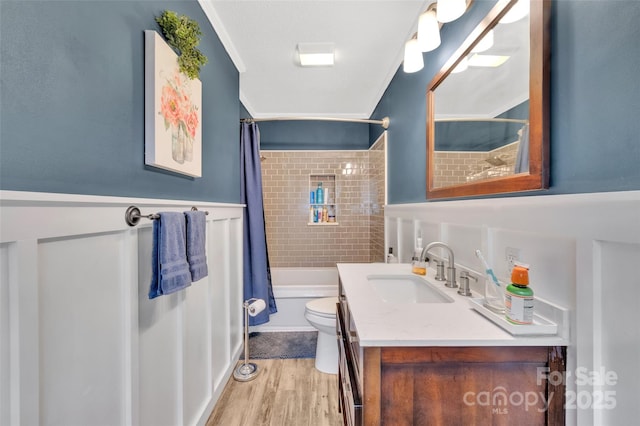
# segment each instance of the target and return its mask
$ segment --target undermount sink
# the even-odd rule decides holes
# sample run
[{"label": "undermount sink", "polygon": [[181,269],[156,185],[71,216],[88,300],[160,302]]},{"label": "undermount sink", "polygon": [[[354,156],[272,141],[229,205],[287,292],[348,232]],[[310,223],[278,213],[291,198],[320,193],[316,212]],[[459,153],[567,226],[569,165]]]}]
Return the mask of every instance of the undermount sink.
[{"label": "undermount sink", "polygon": [[406,274],[408,275],[370,275],[366,278],[372,286],[374,290],[384,302],[393,303],[453,303],[454,300],[427,281],[419,277]]}]

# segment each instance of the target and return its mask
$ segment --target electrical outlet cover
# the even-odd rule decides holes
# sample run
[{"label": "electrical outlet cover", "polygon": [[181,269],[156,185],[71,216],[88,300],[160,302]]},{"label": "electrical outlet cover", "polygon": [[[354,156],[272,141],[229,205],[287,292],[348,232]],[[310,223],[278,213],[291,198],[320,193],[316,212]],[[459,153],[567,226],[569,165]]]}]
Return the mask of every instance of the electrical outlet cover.
[{"label": "electrical outlet cover", "polygon": [[513,269],[515,262],[519,260],[520,258],[520,249],[516,248],[508,247],[506,247],[505,252],[505,258],[507,262],[509,273]]}]

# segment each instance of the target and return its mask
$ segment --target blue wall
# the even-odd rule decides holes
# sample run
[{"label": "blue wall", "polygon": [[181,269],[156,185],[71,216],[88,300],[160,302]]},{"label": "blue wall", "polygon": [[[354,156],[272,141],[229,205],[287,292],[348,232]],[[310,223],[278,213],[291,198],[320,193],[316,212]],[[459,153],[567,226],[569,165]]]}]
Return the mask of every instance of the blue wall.
[{"label": "blue wall", "polygon": [[[1,46],[0,189],[229,202],[240,202],[239,151],[239,75],[198,3],[194,1],[35,1],[1,2],[0,38]],[[144,29],[160,30],[154,19],[166,9],[187,15],[199,22],[203,32],[200,48],[209,60],[200,73],[203,89],[202,119],[203,147],[202,178],[195,179],[144,166]]]},{"label": "blue wall", "polygon": [[[268,121],[258,123],[260,134],[260,148],[264,150],[365,150],[369,148],[369,125],[357,123],[329,122],[322,121]],[[253,118],[241,101],[240,106],[240,118]]]},{"label": "blue wall", "polygon": [[[0,3],[0,189],[235,202],[239,202],[239,118],[243,109],[238,99],[239,75],[196,1],[140,1],[21,1]],[[640,1],[624,0],[612,2],[560,0],[554,2],[552,13],[551,118],[551,190],[539,193],[573,193],[640,189],[640,85],[636,74],[640,66],[640,25]],[[144,166],[144,29],[159,29],[153,18],[167,8],[197,19],[203,31],[201,47],[210,60],[200,73],[203,84],[203,178],[193,179]],[[475,0],[471,10],[460,19],[443,27],[441,47],[425,55],[425,68],[417,74],[406,74],[399,70],[376,108],[372,118],[392,117],[389,135],[389,196],[392,203],[425,201],[426,185],[425,90],[432,76],[493,5],[493,0]],[[378,125],[349,127],[339,123],[299,122],[284,128],[273,123],[260,123],[264,149],[366,149],[383,131]]]},{"label": "blue wall", "polygon": [[[435,150],[440,151],[459,151],[484,152],[493,150],[518,140],[517,132],[523,127],[523,123],[518,123],[483,121],[462,121],[448,122],[435,122]],[[529,119],[529,101],[525,101],[497,116],[498,118]]]},{"label": "blue wall", "polygon": [[[369,148],[369,124],[353,123],[318,121],[266,121],[258,123],[260,134],[260,148],[264,150],[365,150]],[[241,102],[240,105],[240,118],[253,118]]]},{"label": "blue wall", "polygon": [[259,122],[261,141],[261,149],[270,150],[365,150],[369,148],[369,125],[360,123],[327,122],[321,121],[275,121],[271,122]]},{"label": "blue wall", "polygon": [[[536,192],[532,194],[550,194],[634,190],[640,189],[640,82],[637,75],[640,68],[640,25],[640,1],[624,0],[612,2],[568,0],[554,1],[552,9],[550,121],[551,163],[551,190]],[[447,59],[493,5],[494,1],[476,0],[468,13],[458,20],[444,26],[442,30],[442,44],[437,50],[424,55],[425,69],[412,75],[398,70],[371,118],[391,117],[388,148],[389,203],[423,202],[426,198],[426,87]],[[372,128],[371,140],[380,132]]]}]

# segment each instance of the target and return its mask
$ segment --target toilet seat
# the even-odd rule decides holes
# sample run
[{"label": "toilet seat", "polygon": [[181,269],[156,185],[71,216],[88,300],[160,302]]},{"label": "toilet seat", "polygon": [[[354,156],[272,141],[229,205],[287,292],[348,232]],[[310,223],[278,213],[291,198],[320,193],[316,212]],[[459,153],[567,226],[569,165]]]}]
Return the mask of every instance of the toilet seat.
[{"label": "toilet seat", "polygon": [[317,299],[310,301],[306,304],[306,311],[311,314],[321,317],[326,318],[336,318],[336,305],[338,302],[338,297],[328,297],[324,298]]}]

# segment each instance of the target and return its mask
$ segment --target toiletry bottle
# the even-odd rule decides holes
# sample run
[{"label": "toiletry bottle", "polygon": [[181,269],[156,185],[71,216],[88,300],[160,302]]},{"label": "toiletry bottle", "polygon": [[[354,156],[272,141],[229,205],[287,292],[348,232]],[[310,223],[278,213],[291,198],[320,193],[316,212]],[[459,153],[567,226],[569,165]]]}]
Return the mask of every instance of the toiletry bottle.
[{"label": "toiletry bottle", "polygon": [[328,211],[328,221],[331,223],[335,223],[336,221],[335,210],[335,206],[329,206]]},{"label": "toiletry bottle", "polygon": [[414,254],[412,258],[412,273],[419,275],[426,275],[427,269],[426,261],[421,261],[420,258],[422,254],[423,249],[422,244],[422,238],[418,237],[416,240],[416,247],[414,251]]},{"label": "toiletry bottle", "polygon": [[322,222],[328,222],[328,210],[326,204],[322,209]]},{"label": "toiletry bottle", "polygon": [[310,206],[309,211],[309,223],[313,223],[314,221],[314,207],[312,206]]},{"label": "toiletry bottle", "polygon": [[322,182],[319,182],[316,191],[316,200],[315,200],[317,204],[323,204],[324,196],[323,198],[323,193]]},{"label": "toiletry bottle", "polygon": [[315,204],[315,191],[310,191],[310,204]]},{"label": "toiletry bottle", "polygon": [[323,200],[325,205],[329,204],[330,189],[328,188],[324,188],[323,192],[324,200]]},{"label": "toiletry bottle", "polygon": [[507,320],[514,324],[530,324],[533,322],[534,300],[534,292],[528,287],[529,281],[527,268],[520,265],[513,266],[511,277],[511,284],[506,288],[505,297],[505,315]]},{"label": "toiletry bottle", "polygon": [[389,246],[387,258],[387,263],[398,263],[398,259],[393,255],[393,248]]}]

